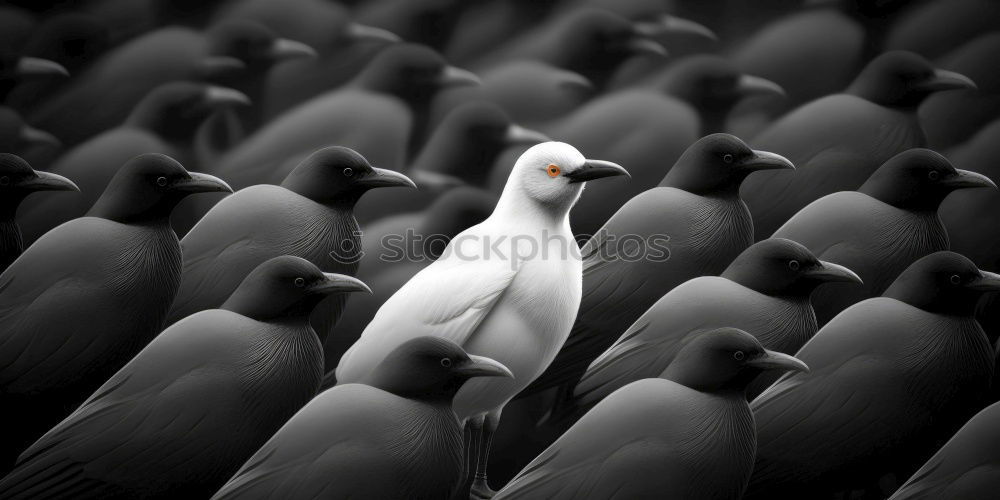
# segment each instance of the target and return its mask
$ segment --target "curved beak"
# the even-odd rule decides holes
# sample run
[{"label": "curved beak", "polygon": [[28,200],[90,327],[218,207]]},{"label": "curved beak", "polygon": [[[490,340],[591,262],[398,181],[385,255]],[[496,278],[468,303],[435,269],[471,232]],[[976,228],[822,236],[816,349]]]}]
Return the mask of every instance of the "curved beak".
[{"label": "curved beak", "polygon": [[200,63],[200,68],[203,76],[207,78],[212,78],[230,74],[242,71],[246,69],[246,64],[241,60],[237,58],[228,56],[209,56],[202,59]]},{"label": "curved beak", "polygon": [[29,191],[79,191],[78,186],[69,179],[60,175],[49,172],[35,170],[36,177],[24,180],[19,187]]},{"label": "curved beak", "polygon": [[824,261],[820,261],[820,265],[808,270],[807,275],[814,278],[819,281],[824,282],[847,282],[863,284],[862,279],[855,273],[846,267],[830,262]]},{"label": "curved beak", "polygon": [[739,77],[737,84],[737,90],[739,94],[744,96],[759,95],[769,95],[786,97],[786,92],[779,84],[767,79],[751,75],[744,74]]},{"label": "curved beak", "polygon": [[58,138],[47,132],[27,125],[23,125],[19,132],[18,139],[26,144],[37,145],[47,145],[58,148],[62,145]]},{"label": "curved beak", "polygon": [[403,41],[400,37],[388,30],[356,23],[350,23],[345,32],[346,37],[355,41],[378,41],[392,43],[397,43]]},{"label": "curved beak", "polygon": [[986,176],[972,171],[956,169],[957,175],[948,177],[942,181],[942,183],[955,189],[978,188],[987,187],[997,189],[997,185],[990,179]]},{"label": "curved beak", "polygon": [[637,54],[645,54],[654,55],[660,57],[668,57],[669,53],[663,45],[651,39],[642,37],[636,37],[629,41],[627,45],[627,48],[630,53]]},{"label": "curved beak", "polygon": [[250,98],[243,93],[232,88],[215,86],[209,86],[205,91],[204,96],[205,102],[210,106],[216,107],[231,106],[248,106],[252,104]]},{"label": "curved beak", "polygon": [[747,361],[746,364],[763,370],[771,370],[796,371],[808,373],[809,369],[805,363],[795,357],[779,352],[769,350],[765,350],[764,354]]},{"label": "curved beak", "polygon": [[444,190],[466,185],[463,180],[457,177],[445,174],[420,169],[416,169],[411,172],[411,176],[417,184],[418,189],[429,190]]},{"label": "curved beak", "polygon": [[586,93],[593,92],[595,88],[594,84],[589,79],[582,75],[571,71],[565,71],[560,76],[560,80],[557,84],[559,87],[570,90],[582,91]]},{"label": "curved beak", "polygon": [[16,74],[23,77],[50,76],[57,76],[68,77],[69,73],[67,69],[60,64],[51,60],[33,57],[20,57],[17,63]]},{"label": "curved beak", "polygon": [[309,45],[295,40],[281,38],[277,38],[272,43],[268,51],[268,55],[274,60],[278,61],[301,58],[313,58],[317,57],[317,53],[315,49]]},{"label": "curved beak", "polygon": [[363,179],[359,179],[357,183],[368,188],[393,187],[403,187],[416,188],[417,186],[410,178],[403,174],[390,170],[377,168],[373,168],[372,173],[367,175]]},{"label": "curved beak", "polygon": [[175,183],[173,189],[180,192],[189,193],[222,192],[232,193],[233,191],[229,185],[221,179],[211,175],[195,172],[188,172],[189,178]]},{"label": "curved beak", "polygon": [[981,277],[973,281],[966,285],[967,288],[974,290],[985,292],[1000,291],[1000,275],[991,272],[981,271]]},{"label": "curved beak", "polygon": [[668,15],[664,15],[656,21],[651,22],[647,21],[638,22],[633,25],[636,32],[645,36],[652,37],[667,35],[688,35],[712,41],[718,41],[717,35],[711,30],[705,26],[696,22],[682,18]]},{"label": "curved beak", "polygon": [[570,173],[565,174],[565,177],[569,178],[571,183],[585,182],[591,180],[607,177],[623,175],[631,179],[631,177],[628,171],[621,166],[615,163],[607,161],[587,159],[582,167]]},{"label": "curved beak", "polygon": [[932,77],[918,85],[920,89],[930,92],[964,89],[974,89],[978,88],[974,81],[966,76],[956,72],[940,69],[936,69]]},{"label": "curved beak", "polygon": [[752,172],[763,170],[768,170],[785,169],[794,170],[795,168],[791,161],[784,157],[775,153],[765,151],[753,150],[754,156],[743,162],[742,167],[746,170]]},{"label": "curved beak", "polygon": [[467,70],[452,66],[446,66],[442,71],[437,83],[442,87],[469,86],[478,86],[482,84],[481,79],[473,73]]},{"label": "curved beak", "polygon": [[481,356],[469,355],[469,360],[460,364],[453,368],[454,372],[467,378],[480,377],[504,377],[513,379],[514,375],[506,366],[495,360]]},{"label": "curved beak", "polygon": [[511,124],[508,128],[504,138],[505,143],[509,145],[518,144],[535,144],[553,140],[540,132],[525,128],[515,124]]},{"label": "curved beak", "polygon": [[365,292],[371,294],[371,290],[365,283],[358,279],[350,276],[332,273],[324,273],[325,278],[309,286],[309,292],[324,295],[336,293],[359,292]]}]

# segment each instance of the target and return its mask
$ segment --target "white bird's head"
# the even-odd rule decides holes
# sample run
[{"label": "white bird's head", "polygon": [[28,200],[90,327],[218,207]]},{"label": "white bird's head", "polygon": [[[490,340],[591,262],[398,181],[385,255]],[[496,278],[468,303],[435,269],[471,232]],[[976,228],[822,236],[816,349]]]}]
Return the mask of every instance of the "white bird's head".
[{"label": "white bird's head", "polygon": [[521,155],[515,164],[506,184],[501,200],[501,204],[521,205],[528,204],[556,215],[567,214],[579,197],[586,181],[612,176],[629,175],[623,167],[612,162],[587,159],[571,145],[560,142],[544,142],[530,148]]}]

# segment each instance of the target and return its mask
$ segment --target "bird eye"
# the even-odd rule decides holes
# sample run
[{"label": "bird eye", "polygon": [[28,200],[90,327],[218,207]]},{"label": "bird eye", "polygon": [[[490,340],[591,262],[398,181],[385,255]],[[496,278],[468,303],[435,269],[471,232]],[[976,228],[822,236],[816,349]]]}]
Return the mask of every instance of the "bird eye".
[{"label": "bird eye", "polygon": [[165,177],[161,176],[156,179],[156,183],[157,185],[162,187],[167,185],[168,181],[169,180]]},{"label": "bird eye", "polygon": [[723,161],[726,163],[732,163],[733,159],[734,159],[732,154],[727,154],[723,155]]},{"label": "bird eye", "polygon": [[7,176],[4,176],[0,177],[0,185],[1,185],[5,186],[10,184],[10,178]]},{"label": "bird eye", "polygon": [[950,282],[955,285],[958,285],[961,281],[961,277],[958,275],[952,275],[950,278]]},{"label": "bird eye", "polygon": [[549,164],[546,170],[549,176],[553,178],[559,176],[561,172],[561,168],[558,166],[554,164]]},{"label": "bird eye", "polygon": [[940,175],[941,174],[937,171],[930,171],[928,174],[928,178],[933,181],[935,181],[939,179]]},{"label": "bird eye", "polygon": [[452,366],[452,360],[449,358],[442,358],[440,361],[441,366],[447,368]]},{"label": "bird eye", "polygon": [[800,269],[800,263],[796,260],[790,260],[788,263],[789,268],[794,271],[796,271]]},{"label": "bird eye", "polygon": [[344,168],[343,173],[346,177],[350,177],[353,176],[354,172],[352,168],[348,167],[349,168]]},{"label": "bird eye", "polygon": [[744,360],[745,356],[745,355],[743,351],[735,351],[733,354],[734,359],[738,361],[740,361]]},{"label": "bird eye", "polygon": [[305,284],[305,279],[301,277],[297,277],[299,278],[295,278],[294,283],[296,287],[303,287]]}]

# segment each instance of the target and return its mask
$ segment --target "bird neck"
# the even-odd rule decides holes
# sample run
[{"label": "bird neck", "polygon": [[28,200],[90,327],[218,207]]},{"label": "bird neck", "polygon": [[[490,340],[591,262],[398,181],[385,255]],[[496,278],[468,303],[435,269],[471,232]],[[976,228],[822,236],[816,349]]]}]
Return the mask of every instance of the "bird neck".
[{"label": "bird neck", "polygon": [[526,232],[533,230],[548,230],[557,234],[564,231],[569,233],[569,212],[582,190],[578,191],[571,202],[546,203],[528,196],[518,191],[518,187],[508,184],[488,220],[504,221]]},{"label": "bird neck", "polygon": [[857,191],[899,209],[915,212],[936,213],[940,205],[948,194],[947,192],[917,192],[919,190],[905,189],[896,183],[891,183],[878,177],[878,171],[860,187]]}]

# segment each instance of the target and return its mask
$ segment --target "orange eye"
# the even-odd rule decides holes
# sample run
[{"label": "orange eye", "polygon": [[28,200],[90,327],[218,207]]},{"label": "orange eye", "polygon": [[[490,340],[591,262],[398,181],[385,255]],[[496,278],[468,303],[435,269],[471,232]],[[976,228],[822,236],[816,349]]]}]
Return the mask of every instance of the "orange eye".
[{"label": "orange eye", "polygon": [[554,178],[560,175],[561,171],[560,167],[554,164],[550,164],[547,168],[547,172],[550,177]]}]

